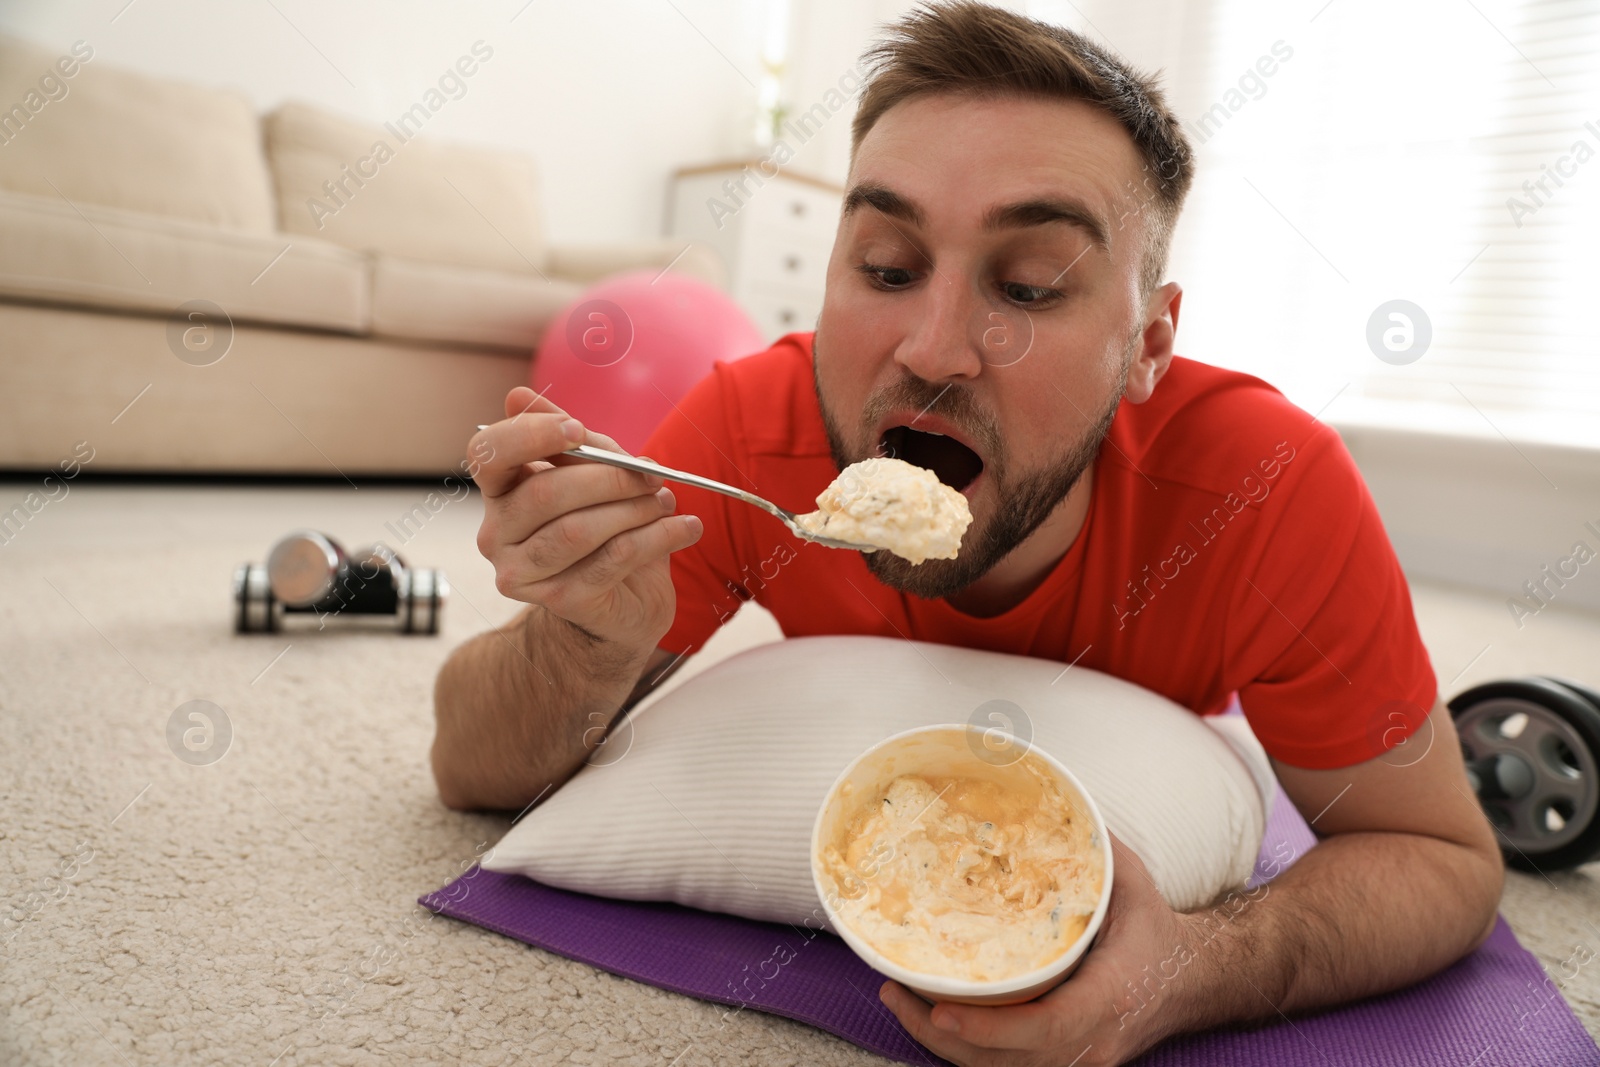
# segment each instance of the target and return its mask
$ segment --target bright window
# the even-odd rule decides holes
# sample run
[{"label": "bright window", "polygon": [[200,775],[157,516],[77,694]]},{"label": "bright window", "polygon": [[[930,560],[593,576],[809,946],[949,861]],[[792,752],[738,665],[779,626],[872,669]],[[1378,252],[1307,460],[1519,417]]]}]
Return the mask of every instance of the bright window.
[{"label": "bright window", "polygon": [[[1034,12],[1106,39],[1140,66],[1163,66],[1174,105],[1198,147],[1198,178],[1180,225],[1170,276],[1186,286],[1179,330],[1179,352],[1260,375],[1327,420],[1600,446],[1600,0],[1335,0],[1292,5],[1245,0],[1150,5],[1135,17],[1104,7],[1033,4]],[[1422,310],[1432,334],[1425,352],[1410,362],[1424,328],[1422,317],[1402,307],[1371,322],[1380,305],[1404,299]],[[1369,323],[1390,363],[1369,347]]]}]

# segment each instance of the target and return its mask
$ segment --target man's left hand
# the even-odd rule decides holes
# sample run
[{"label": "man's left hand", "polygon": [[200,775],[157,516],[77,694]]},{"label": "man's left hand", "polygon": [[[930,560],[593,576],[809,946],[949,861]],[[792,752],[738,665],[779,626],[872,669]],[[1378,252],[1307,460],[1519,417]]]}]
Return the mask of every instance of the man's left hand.
[{"label": "man's left hand", "polygon": [[[942,1002],[932,1006],[894,981],[884,982],[879,995],[914,1038],[939,1055],[963,1067],[1070,1067],[1101,1067],[1123,1063],[1176,1030],[1172,1011],[1144,1013],[1143,1008],[1155,1006],[1134,995],[1148,966],[1152,975],[1165,962],[1167,972],[1197,956],[1193,920],[1171,909],[1161,897],[1140,858],[1113,836],[1113,890],[1097,940],[1068,980],[1036,1000],[1016,1005],[990,1007]],[[1154,997],[1170,996],[1174,991],[1162,988]]]}]

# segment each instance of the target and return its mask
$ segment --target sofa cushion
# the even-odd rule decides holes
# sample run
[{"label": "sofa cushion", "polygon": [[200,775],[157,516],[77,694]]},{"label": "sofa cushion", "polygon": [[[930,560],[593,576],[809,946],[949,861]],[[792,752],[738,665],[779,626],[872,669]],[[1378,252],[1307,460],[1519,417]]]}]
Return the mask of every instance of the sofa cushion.
[{"label": "sofa cushion", "polygon": [[276,184],[280,227],[287,232],[315,235],[349,247],[422,261],[535,275],[543,269],[545,256],[538,214],[536,175],[531,159],[513,153],[437,142],[393,126],[353,122],[303,104],[290,103],[265,119],[266,151]]},{"label": "sofa cushion", "polygon": [[5,36],[0,39],[0,141],[0,189],[193,221],[253,233],[271,233],[274,228],[274,211],[255,110],[244,95],[150,77],[106,65],[87,43],[51,50]]},{"label": "sofa cushion", "polygon": [[37,197],[0,192],[0,296],[169,314],[187,300],[209,299],[235,319],[364,333],[369,321],[365,256],[326,242],[294,235],[261,236],[87,204],[69,205],[58,197]]},{"label": "sofa cushion", "polygon": [[582,285],[528,274],[465,268],[378,255],[372,259],[372,331],[379,336],[515,348],[532,350],[551,319],[582,292]]}]

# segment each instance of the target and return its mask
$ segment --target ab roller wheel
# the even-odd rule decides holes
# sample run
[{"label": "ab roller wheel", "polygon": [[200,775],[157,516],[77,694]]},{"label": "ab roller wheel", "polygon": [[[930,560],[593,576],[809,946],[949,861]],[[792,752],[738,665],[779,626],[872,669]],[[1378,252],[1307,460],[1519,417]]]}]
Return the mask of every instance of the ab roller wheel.
[{"label": "ab roller wheel", "polygon": [[1573,868],[1600,856],[1600,694],[1571,682],[1539,677],[1490,683],[1466,690],[1448,703],[1460,739],[1470,781],[1490,822],[1496,827],[1507,865],[1534,872]]},{"label": "ab roller wheel", "polygon": [[408,567],[393,550],[380,543],[348,555],[334,540],[316,531],[304,530],[288,534],[273,547],[266,564],[245,563],[236,569],[233,582],[236,633],[278,632],[289,617],[314,616],[320,629],[333,619],[381,619],[404,634],[437,634],[449,583],[441,570]]}]

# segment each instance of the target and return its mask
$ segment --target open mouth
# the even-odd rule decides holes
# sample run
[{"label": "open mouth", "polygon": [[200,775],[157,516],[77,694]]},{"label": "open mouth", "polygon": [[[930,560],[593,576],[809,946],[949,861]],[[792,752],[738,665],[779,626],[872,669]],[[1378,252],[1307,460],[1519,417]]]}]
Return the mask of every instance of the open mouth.
[{"label": "open mouth", "polygon": [[983,470],[983,461],[977,453],[951,436],[913,429],[908,426],[894,426],[886,430],[880,442],[880,449],[883,455],[900,459],[933,472],[941,482],[958,491],[964,490],[976,480]]}]

